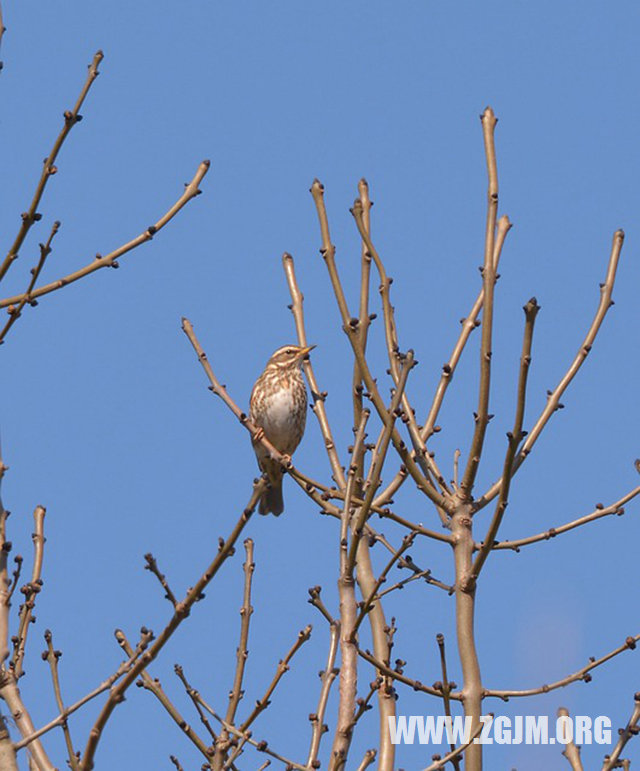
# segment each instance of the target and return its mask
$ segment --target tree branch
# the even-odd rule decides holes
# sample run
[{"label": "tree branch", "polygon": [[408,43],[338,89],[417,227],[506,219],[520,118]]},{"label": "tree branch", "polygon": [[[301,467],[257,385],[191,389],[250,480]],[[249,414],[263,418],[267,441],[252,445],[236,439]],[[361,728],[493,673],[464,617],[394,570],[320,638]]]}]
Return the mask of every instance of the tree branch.
[{"label": "tree branch", "polygon": [[622,645],[598,659],[591,657],[590,662],[576,672],[550,684],[545,684],[539,687],[525,690],[485,690],[484,697],[495,697],[500,698],[506,701],[510,698],[531,696],[549,692],[566,686],[576,681],[582,680],[588,683],[592,679],[590,673],[594,669],[628,649],[634,650],[638,641],[640,640],[640,635],[626,637],[625,641]]},{"label": "tree branch", "polygon": [[[99,255],[90,263],[70,274],[53,282],[32,290],[29,296],[29,301],[58,290],[102,268],[109,267],[118,267],[117,259],[144,243],[151,240],[186,204],[200,193],[198,186],[209,169],[210,162],[206,160],[199,165],[198,169],[191,182],[187,184],[183,193],[174,204],[155,224],[150,226],[139,235],[130,241],[122,245],[105,256]],[[22,294],[0,300],[0,308],[6,307],[20,303],[24,298],[26,294]]]},{"label": "tree branch", "polygon": [[[613,303],[611,297],[615,281],[616,273],[624,238],[623,230],[619,230],[614,233],[612,246],[605,281],[600,286],[600,301],[594,318],[589,328],[582,344],[570,366],[554,390],[549,394],[547,404],[524,442],[514,462],[512,475],[516,473],[531,451],[535,443],[553,414],[562,407],[560,399],[586,359],[592,347],[607,312]],[[481,508],[495,498],[501,489],[502,479],[496,481],[484,495],[476,501],[476,509]]]},{"label": "tree branch", "polygon": [[[17,235],[0,268],[0,282],[2,281],[13,263],[17,258],[21,247],[33,223],[41,219],[41,215],[36,211],[39,205],[49,178],[57,172],[55,161],[64,142],[74,125],[82,119],[79,111],[93,83],[99,74],[98,67],[103,58],[103,53],[99,49],[94,56],[92,62],[89,66],[88,76],[72,110],[64,111],[64,124],[48,156],[44,161],[43,169],[38,183],[28,210],[22,214],[22,223]],[[19,302],[19,298],[13,302]]]}]

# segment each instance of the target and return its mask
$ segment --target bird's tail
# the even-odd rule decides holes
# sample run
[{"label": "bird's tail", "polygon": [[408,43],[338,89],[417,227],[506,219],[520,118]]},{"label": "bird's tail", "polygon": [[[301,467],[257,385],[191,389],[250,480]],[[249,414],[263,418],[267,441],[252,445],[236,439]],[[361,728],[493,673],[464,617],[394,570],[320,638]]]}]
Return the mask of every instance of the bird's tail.
[{"label": "bird's tail", "polygon": [[269,477],[269,485],[263,493],[260,499],[258,511],[261,515],[265,515],[269,513],[279,516],[284,510],[284,506],[282,488],[282,477],[275,479]]}]

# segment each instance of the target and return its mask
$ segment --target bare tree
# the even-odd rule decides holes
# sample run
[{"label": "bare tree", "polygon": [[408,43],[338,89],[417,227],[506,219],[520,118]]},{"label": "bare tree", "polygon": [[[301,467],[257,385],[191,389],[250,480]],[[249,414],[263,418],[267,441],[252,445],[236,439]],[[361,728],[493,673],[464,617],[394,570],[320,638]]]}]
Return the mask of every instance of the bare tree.
[{"label": "bare tree", "polygon": [[[6,718],[0,717],[0,769],[18,769],[18,758],[26,751],[30,768],[48,771],[57,766],[46,750],[48,732],[58,728],[64,733],[68,766],[74,771],[93,769],[108,722],[133,683],[155,696],[183,736],[199,751],[206,769],[239,769],[245,758],[266,757],[260,769],[272,763],[303,771],[325,766],[334,771],[376,765],[382,771],[396,768],[396,747],[390,730],[405,687],[433,699],[448,718],[459,708],[470,720],[470,734],[428,767],[481,770],[483,746],[474,741],[482,730],[488,702],[546,693],[590,678],[593,670],[626,650],[635,649],[640,633],[558,681],[526,690],[488,688],[482,679],[474,620],[483,567],[496,550],[520,550],[612,515],[619,515],[640,492],[637,485],[611,503],[574,520],[517,540],[497,540],[514,479],[555,412],[562,407],[561,399],[587,357],[610,306],[624,235],[616,231],[595,315],[574,358],[528,431],[524,431],[527,384],[538,305],[534,297],[524,305],[524,324],[515,413],[497,479],[487,490],[476,490],[477,472],[485,455],[490,408],[494,295],[502,251],[511,225],[507,216],[499,217],[494,112],[488,107],[481,117],[487,172],[487,211],[481,286],[442,373],[430,406],[420,420],[407,391],[416,355],[401,346],[391,295],[391,280],[371,237],[371,204],[367,182],[361,179],[351,212],[361,243],[361,282],[355,306],[347,297],[338,272],[322,184],[316,179],[310,189],[319,220],[321,252],[338,309],[339,321],[353,353],[352,403],[354,440],[346,456],[338,451],[324,396],[310,360],[303,365],[331,471],[330,480],[298,467],[266,439],[217,377],[189,319],[181,325],[204,370],[211,391],[229,408],[253,440],[260,443],[325,516],[336,532],[335,559],[309,591],[310,601],[326,629],[327,649],[314,711],[310,715],[308,756],[295,760],[285,747],[273,745],[254,728],[298,652],[311,636],[311,625],[291,632],[291,646],[275,667],[267,687],[251,708],[243,709],[255,563],[253,539],[245,538],[240,629],[235,664],[229,671],[230,689],[225,710],[219,693],[204,697],[179,664],[174,670],[201,724],[195,729],[149,669],[236,549],[268,481],[256,480],[229,533],[184,596],[178,597],[153,554],[145,554],[146,568],[155,576],[169,604],[168,620],[158,635],[143,627],[138,640],[129,641],[121,629],[114,633],[125,657],[113,674],[72,705],[65,705],[52,632],[45,631],[45,652],[59,713],[51,722],[36,728],[19,689],[36,599],[42,588],[45,508],[37,505],[34,514],[33,558],[30,578],[21,585],[22,560],[16,558],[11,569],[7,522],[8,512],[0,504],[0,695],[18,730],[14,736]],[[431,686],[421,682],[402,659],[392,659],[396,623],[387,610],[391,601],[409,582],[433,588],[453,597],[457,653],[463,677],[461,688],[450,680],[444,636],[437,637],[441,678]],[[108,254],[96,256],[75,271],[45,285],[38,281],[61,223],[53,222],[21,294],[0,300],[9,315],[0,334],[3,343],[22,314],[44,297],[104,267],[117,267],[119,258],[150,240],[197,195],[210,163],[203,161],[179,197],[155,223]],[[473,331],[480,326],[480,368],[474,426],[466,458],[456,451],[450,481],[430,445],[448,389]],[[40,205],[61,147],[76,124],[103,57],[97,51],[75,105],[64,113],[64,122],[47,158],[32,198],[0,268],[0,283],[15,266],[33,226],[41,220]],[[379,284],[391,397],[386,403],[367,351],[372,320],[370,290],[375,275]],[[424,538],[451,550],[451,583],[440,580],[415,561],[409,551]],[[282,260],[299,345],[308,345],[301,292],[292,255],[285,253]],[[612,752],[603,760],[602,771],[631,765],[620,757],[629,739],[639,731],[640,701],[636,693],[633,711]],[[430,525],[409,520],[394,508],[393,497],[403,485],[411,488]],[[81,740],[71,733],[72,715],[99,696],[104,702],[92,728]],[[378,729],[363,757],[354,757],[353,740],[369,710],[378,712]],[[340,605],[332,609],[322,598],[322,584],[337,582]],[[375,526],[373,517],[398,525],[398,541],[388,540]],[[582,768],[579,747],[569,741],[563,754],[573,770]],[[370,550],[377,545],[388,554],[381,570],[375,570]],[[492,513],[487,527],[477,525],[476,514],[491,505]],[[17,614],[10,613],[17,586],[23,597]],[[401,568],[404,578],[386,587],[394,567]],[[170,757],[175,769],[183,768],[177,756]],[[383,470],[393,475],[383,488]],[[0,461],[0,480],[7,468]]]}]

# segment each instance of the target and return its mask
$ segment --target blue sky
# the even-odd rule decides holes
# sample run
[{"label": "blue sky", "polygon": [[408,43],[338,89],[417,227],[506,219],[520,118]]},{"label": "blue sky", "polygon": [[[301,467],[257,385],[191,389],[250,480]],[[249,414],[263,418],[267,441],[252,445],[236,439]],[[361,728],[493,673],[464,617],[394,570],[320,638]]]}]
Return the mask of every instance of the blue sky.
[{"label": "blue sky", "polygon": [[[3,491],[15,551],[30,554],[31,512],[37,503],[47,505],[45,573],[22,689],[39,725],[55,714],[53,697],[42,695],[41,633],[50,626],[62,656],[64,699],[73,702],[109,674],[121,658],[112,630],[121,626],[133,638],[142,623],[160,632],[170,611],[141,558],[152,550],[178,593],[194,583],[248,498],[256,466],[248,438],[221,403],[212,399],[178,320],[190,317],[218,375],[242,405],[271,351],[295,337],[280,260],[283,250],[293,253],[306,303],[308,337],[318,345],[313,360],[343,457],[351,436],[350,357],[322,260],[310,185],[315,176],[323,181],[340,272],[355,309],[359,244],[349,209],[363,175],[372,186],[374,240],[392,277],[401,346],[414,348],[419,361],[408,390],[419,413],[425,411],[464,316],[479,290],[484,226],[485,168],[479,114],[488,103],[496,112],[501,209],[514,223],[503,256],[497,299],[491,431],[477,487],[486,488],[498,474],[513,413],[524,301],[534,294],[540,302],[525,428],[529,428],[574,355],[595,311],[613,232],[620,226],[627,232],[612,309],[589,359],[514,485],[501,537],[521,537],[590,512],[597,500],[608,504],[636,485],[638,448],[638,209],[640,197],[638,7],[635,3],[410,2],[296,3],[6,2],[0,128],[4,192],[0,228],[8,250],[65,110],[73,104],[95,49],[106,52],[100,76],[62,153],[41,207],[42,215],[2,291],[20,291],[52,220],[63,221],[42,280],[49,281],[132,238],[168,208],[204,157],[213,162],[201,195],[153,242],[121,260],[120,271],[104,271],[47,298],[20,320],[3,348],[1,439],[8,472]],[[561,677],[639,631],[634,605],[639,506],[631,504],[627,514],[516,554],[496,553],[487,565],[479,592],[477,627],[483,677],[488,687],[529,687]],[[246,705],[258,698],[299,629],[312,621],[315,630],[254,732],[285,753],[303,757],[329,636],[322,619],[306,602],[307,588],[321,582],[334,609],[338,531],[288,483],[284,517],[251,520],[257,562]],[[152,669],[197,726],[173,677],[173,662],[181,662],[201,692],[223,709],[233,672],[243,575],[238,553]],[[133,689],[109,725],[98,756],[98,768],[168,768],[172,752],[190,769],[202,762],[150,696]],[[452,677],[461,682],[454,655],[452,601],[436,589],[412,587],[388,605],[399,621],[396,652],[418,680],[439,680],[435,633],[447,634]],[[596,672],[593,681],[526,703],[490,706],[510,714],[553,712],[562,703],[578,714],[611,716],[615,727],[626,722],[638,684],[637,654],[627,653]],[[449,475],[454,450],[468,448],[475,405],[478,336],[472,341],[448,396],[434,450]],[[501,768],[566,768],[557,748],[512,748],[486,754]],[[317,426],[312,419],[295,463],[315,477],[330,477]],[[411,554],[444,581],[452,580],[448,549],[420,541]],[[407,516],[436,527],[435,514],[407,490],[397,500]],[[400,689],[400,706],[410,715],[440,708]],[[407,771],[428,766],[429,754],[415,746],[398,759]],[[372,337],[372,365],[383,383],[385,366],[379,328]],[[91,724],[96,704],[71,727],[79,741]],[[354,759],[375,742],[370,732],[356,741]],[[585,764],[596,764],[602,750],[584,748]],[[398,543],[402,534],[385,524],[382,530]],[[63,765],[61,739],[49,740]]]}]

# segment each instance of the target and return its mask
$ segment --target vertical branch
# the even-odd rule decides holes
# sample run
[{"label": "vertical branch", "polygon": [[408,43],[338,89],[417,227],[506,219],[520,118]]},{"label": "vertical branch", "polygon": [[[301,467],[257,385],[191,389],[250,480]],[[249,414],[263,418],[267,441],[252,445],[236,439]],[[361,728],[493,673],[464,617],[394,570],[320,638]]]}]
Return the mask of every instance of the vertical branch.
[{"label": "vertical branch", "polygon": [[634,710],[625,728],[620,730],[619,735],[619,739],[610,755],[606,756],[605,761],[602,767],[602,771],[609,771],[617,767],[621,753],[629,740],[640,732],[638,728],[640,721],[640,691],[634,695]]},{"label": "vertical branch", "polygon": [[[583,766],[580,755],[580,750],[572,740],[567,743],[563,752],[562,753],[569,763],[573,771],[583,771]],[[569,717],[569,713],[567,709],[563,707],[560,707],[557,712],[558,717]]]},{"label": "vertical branch", "polygon": [[[51,631],[47,629],[45,632],[45,640],[47,644],[46,659],[49,664],[51,672],[56,703],[60,714],[64,714],[65,709],[62,697],[59,674],[58,662],[62,652],[53,648],[52,635]],[[62,728],[64,735],[68,758],[68,764],[72,771],[78,771],[78,758],[74,750],[71,735],[66,718],[62,723]]]},{"label": "vertical branch", "polygon": [[25,292],[17,305],[8,307],[9,318],[0,332],[0,344],[4,343],[7,333],[20,316],[23,309],[27,303],[37,304],[31,294],[47,258],[51,251],[51,247],[52,241],[59,229],[60,225],[60,221],[55,221],[52,227],[48,238],[46,242],[39,245],[40,251],[40,257],[38,262],[35,267],[31,269],[31,277]]},{"label": "vertical branch", "polygon": [[103,53],[99,49],[94,56],[89,68],[87,79],[72,109],[64,112],[64,124],[48,156],[44,161],[43,169],[32,200],[28,210],[22,214],[22,224],[14,241],[0,268],[0,282],[2,280],[17,257],[20,249],[32,225],[42,217],[37,210],[49,178],[56,173],[55,160],[66,138],[75,124],[79,122],[82,118],[79,112],[86,97],[93,83],[99,74],[98,67],[103,58]]},{"label": "vertical branch", "polygon": [[322,684],[317,710],[310,717],[313,727],[309,753],[306,766],[314,769],[318,760],[318,755],[322,736],[327,728],[324,723],[324,719],[331,686],[336,676],[335,662],[340,636],[340,627],[338,622],[330,621],[330,642],[326,668],[321,674]]},{"label": "vertical branch", "polygon": [[[253,557],[254,544],[252,538],[247,538],[244,542],[246,557],[244,565],[244,586],[242,607],[240,611],[241,619],[240,638],[236,653],[236,668],[233,686],[230,692],[228,708],[225,719],[227,723],[233,725],[238,705],[244,694],[242,687],[244,672],[248,655],[248,643],[250,619],[254,609],[251,604],[251,595],[252,579],[255,568]],[[224,763],[226,751],[228,747],[229,733],[224,727],[216,744],[216,750],[213,762],[213,771],[220,771]]]},{"label": "vertical branch", "polygon": [[[344,473],[338,455],[329,422],[326,413],[324,402],[326,394],[320,392],[310,359],[308,358],[303,361],[303,366],[311,392],[313,401],[312,409],[317,418],[324,440],[334,480],[340,489],[344,490],[345,484]],[[292,301],[291,309],[295,322],[299,345],[303,347],[307,347],[303,310],[304,297],[297,283],[293,257],[285,252],[282,258],[283,265]]]},{"label": "vertical branch", "polygon": [[[624,233],[621,229],[614,232],[605,281],[600,284],[600,300],[594,318],[578,351],[568,369],[555,388],[548,396],[547,404],[522,445],[515,460],[512,474],[516,473],[528,455],[553,414],[561,407],[560,399],[578,372],[591,350],[609,308],[613,305],[612,292],[614,287],[619,260],[624,240]],[[482,507],[495,498],[500,492],[502,479],[496,481],[488,491],[479,499],[479,503]]]},{"label": "vertical branch", "polygon": [[517,395],[516,411],[513,430],[507,434],[508,440],[508,445],[503,467],[502,486],[494,514],[481,548],[473,564],[472,577],[476,580],[489,553],[493,547],[496,536],[508,504],[508,498],[513,467],[517,449],[525,435],[522,429],[525,408],[527,379],[531,358],[531,348],[535,319],[539,309],[535,298],[531,298],[524,307],[525,317],[525,327],[521,358]]},{"label": "vertical branch", "polygon": [[[390,286],[393,280],[388,277],[381,259],[364,225],[362,202],[356,200],[351,211],[361,236],[376,266],[380,279],[380,292],[382,300],[386,345],[391,374],[397,386],[400,377],[399,364],[399,348],[393,308],[390,298]],[[425,445],[415,419],[414,411],[411,407],[407,395],[403,394],[402,403],[410,435],[414,446],[414,452],[416,459],[421,466],[428,479],[432,473],[443,492],[449,492],[444,478],[431,454],[427,453]]]},{"label": "vertical branch", "polygon": [[[359,305],[359,316],[358,333],[361,350],[366,351],[368,331],[371,321],[369,313],[370,275],[371,267],[371,256],[363,239],[361,249],[361,275]],[[354,425],[358,425],[363,405],[362,399],[363,389],[362,382],[363,378],[357,363],[354,361],[353,380],[353,391]],[[369,190],[367,181],[363,178],[358,182],[359,199],[362,212],[363,226],[366,232],[370,234],[370,211],[372,203],[369,197]],[[363,476],[363,472],[360,468],[359,478]]]},{"label": "vertical branch", "polygon": [[341,662],[339,680],[339,700],[337,722],[329,766],[330,771],[342,771],[345,767],[352,736],[355,707],[357,695],[357,645],[353,638],[357,617],[357,606],[353,573],[349,566],[348,550],[350,521],[352,514],[352,502],[356,485],[356,475],[359,465],[358,460],[364,452],[365,430],[369,414],[369,410],[363,410],[360,423],[357,429],[348,473],[344,504],[341,516],[340,541],[339,554],[340,571],[338,583],[340,618],[340,644]]},{"label": "vertical branch", "polygon": [[[11,591],[11,581],[8,576],[7,561],[11,546],[6,540],[6,522],[9,512],[5,510],[0,494],[0,678],[5,678],[5,670],[4,663],[9,655],[9,615]],[[10,771],[18,771],[16,753],[8,731],[4,717],[0,713],[0,768]],[[0,447],[0,487],[7,467],[4,465]],[[0,40],[4,29],[2,22],[2,13],[0,7]]]},{"label": "vertical branch", "polygon": [[193,605],[201,599],[205,589],[225,562],[234,552],[235,544],[255,510],[266,485],[265,479],[260,479],[254,485],[248,504],[241,514],[232,531],[226,540],[221,540],[218,552],[204,573],[187,593],[182,601],[178,603],[170,620],[153,644],[146,650],[143,658],[139,659],[121,680],[110,689],[109,697],[104,705],[89,734],[80,765],[80,771],[91,771],[94,766],[94,758],[105,727],[116,706],[122,702],[128,689],[141,673],[157,656],[179,626],[189,614]]},{"label": "vertical branch", "polygon": [[14,675],[17,681],[23,673],[23,664],[29,627],[33,618],[33,609],[35,605],[35,598],[41,589],[42,581],[41,577],[44,552],[44,519],[46,511],[44,507],[38,505],[34,512],[34,519],[35,527],[32,537],[34,545],[34,560],[31,581],[20,589],[25,599],[20,609],[17,641],[12,660]]},{"label": "vertical branch", "polygon": [[[475,640],[474,619],[476,582],[471,579],[474,544],[472,532],[472,504],[461,501],[452,518],[452,534],[454,541],[456,620],[456,629],[458,652],[463,674],[462,699],[466,716],[472,719],[472,733],[479,727],[482,707],[483,689]],[[482,771],[482,745],[473,743],[465,751],[465,771]]]},{"label": "vertical branch", "polygon": [[495,282],[494,253],[495,248],[498,199],[498,180],[494,138],[495,127],[497,120],[491,108],[487,107],[481,117],[488,174],[487,213],[483,275],[483,285],[484,295],[482,321],[480,380],[477,412],[475,418],[475,428],[467,464],[461,484],[461,490],[466,497],[470,498],[482,451],[487,426],[489,419],[488,412],[490,387],[492,344],[493,306]]},{"label": "vertical branch", "polygon": [[[447,670],[444,635],[439,632],[436,636],[440,657],[442,677],[442,692],[445,715],[450,718],[451,714],[450,695],[451,691],[454,686],[450,683]],[[452,764],[457,771],[460,771],[460,759],[456,754],[451,760]],[[450,747],[452,754],[455,750],[455,745],[451,742]]]}]

